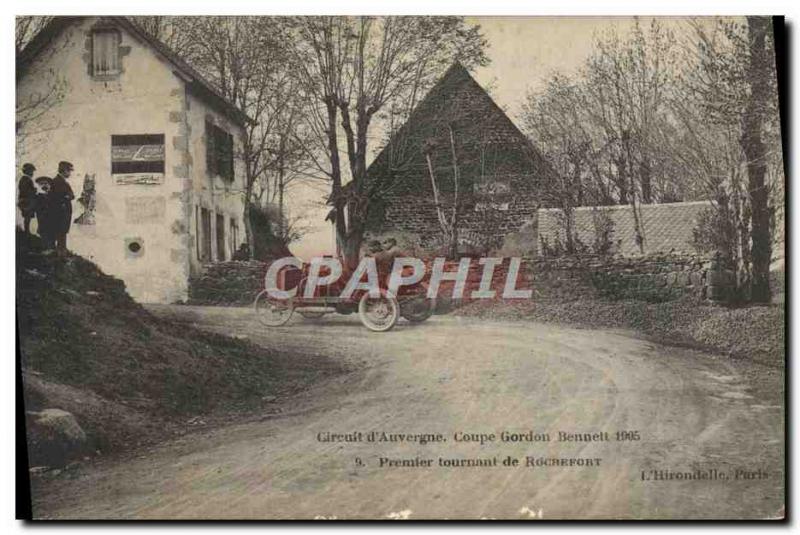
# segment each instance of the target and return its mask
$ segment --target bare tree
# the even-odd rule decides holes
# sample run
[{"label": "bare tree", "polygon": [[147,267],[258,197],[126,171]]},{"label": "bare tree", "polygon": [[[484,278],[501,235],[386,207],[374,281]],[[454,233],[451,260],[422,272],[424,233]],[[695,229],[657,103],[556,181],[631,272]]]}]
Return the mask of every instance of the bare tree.
[{"label": "bare tree", "polygon": [[769,205],[772,191],[782,191],[782,165],[773,42],[769,19],[753,18],[742,20],[720,18],[710,22],[690,21],[691,38],[684,48],[686,77],[683,92],[674,96],[672,104],[685,134],[677,140],[681,150],[676,152],[696,174],[714,202],[714,209],[702,222],[697,238],[703,248],[719,250],[736,271],[739,297],[759,302],[769,302],[769,266],[771,250],[770,219],[774,208]]},{"label": "bare tree", "polygon": [[637,243],[644,252],[645,232],[637,202],[653,203],[653,177],[657,160],[654,156],[661,147],[656,143],[657,133],[664,121],[666,108],[666,93],[674,78],[676,57],[674,53],[675,35],[654,18],[646,32],[642,29],[638,18],[630,37],[623,41],[614,32],[597,41],[596,50],[587,62],[584,72],[586,80],[590,114],[604,135],[610,158],[616,170],[613,180],[618,189],[620,203],[631,205]]},{"label": "bare tree", "polygon": [[187,58],[196,54],[200,47],[196,41],[194,33],[190,30],[195,22],[199,22],[200,17],[162,16],[134,16],[129,18],[144,31],[164,44],[181,57]]},{"label": "bare tree", "polygon": [[[23,74],[30,70],[39,70],[43,81],[30,91],[16,93],[15,119],[17,152],[21,153],[33,138],[61,127],[60,123],[47,120],[53,108],[64,100],[69,86],[64,77],[56,70],[43,68],[47,60],[43,58],[33,62],[26,54],[26,48],[31,42],[51,21],[53,17],[37,16],[21,16],[15,18],[15,46],[17,66],[16,78],[18,82]],[[44,47],[43,56],[51,56],[59,51],[61,47],[48,42]]]},{"label": "bare tree", "polygon": [[297,105],[296,86],[286,65],[286,46],[280,39],[281,21],[272,17],[144,17],[136,20],[142,27],[178,50],[185,60],[209,79],[221,93],[243,111],[252,120],[246,124],[240,151],[234,156],[243,163],[245,178],[244,196],[245,200],[245,228],[249,244],[254,250],[254,240],[250,214],[251,207],[265,192],[270,190],[271,176],[277,174],[277,190],[283,195],[287,181],[287,168],[297,168],[296,128],[299,123],[294,117],[303,110]]},{"label": "bare tree", "polygon": [[545,189],[546,203],[561,209],[568,250],[572,249],[571,212],[576,205],[630,204],[634,223],[636,240],[641,252],[645,247],[645,229],[642,221],[640,204],[676,199],[688,189],[680,184],[686,181],[676,170],[662,140],[665,131],[671,128],[667,97],[676,80],[677,65],[676,42],[674,33],[654,18],[646,29],[637,18],[631,33],[624,38],[612,30],[596,38],[594,50],[574,78],[554,75],[541,91],[529,94],[523,120],[529,133],[544,149],[560,174]]},{"label": "bare tree", "polygon": [[[483,52],[485,42],[476,27],[470,27],[459,17],[296,17],[287,24],[285,42],[290,43],[294,72],[302,86],[302,92],[311,111],[309,129],[316,135],[318,154],[324,154],[325,161],[315,160],[315,167],[330,179],[331,187],[330,203],[333,208],[330,216],[336,227],[338,245],[346,263],[352,267],[356,265],[371,201],[380,196],[384,183],[380,180],[367,181],[367,162],[370,138],[376,118],[386,107],[398,109],[412,105],[425,81],[436,77],[455,59],[463,58],[469,64],[486,61]],[[346,169],[342,164],[340,152],[346,156]]]},{"label": "bare tree", "polygon": [[575,252],[574,241],[574,209],[579,206],[607,202],[612,202],[607,188],[603,187],[602,177],[598,180],[600,167],[597,163],[601,155],[595,153],[591,136],[587,130],[587,119],[584,107],[585,98],[580,85],[561,75],[557,75],[550,79],[542,91],[529,94],[523,110],[523,126],[530,137],[535,140],[538,146],[555,170],[553,177],[542,185],[541,198],[544,205],[559,208],[559,222],[564,232],[566,252]]},{"label": "bare tree", "polygon": [[752,241],[751,254],[753,265],[753,277],[751,289],[751,301],[768,303],[770,299],[769,276],[769,266],[771,258],[771,244],[769,220],[768,195],[765,179],[767,169],[767,151],[763,138],[764,114],[769,106],[771,85],[770,79],[774,80],[774,57],[766,43],[772,36],[770,19],[765,17],[747,17],[748,56],[746,78],[749,90],[742,121],[742,132],[741,143],[743,152],[747,159],[748,191],[750,196],[751,210]]},{"label": "bare tree", "polygon": [[25,47],[50,21],[53,17],[43,16],[18,16],[15,20],[15,52],[18,57]]}]

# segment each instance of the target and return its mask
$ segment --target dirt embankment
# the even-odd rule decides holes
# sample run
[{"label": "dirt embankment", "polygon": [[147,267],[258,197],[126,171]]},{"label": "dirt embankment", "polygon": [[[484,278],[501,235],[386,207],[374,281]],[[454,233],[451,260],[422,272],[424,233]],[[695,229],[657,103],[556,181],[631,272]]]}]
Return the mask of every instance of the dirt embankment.
[{"label": "dirt embankment", "polygon": [[[281,398],[310,387],[313,383],[347,371],[325,356],[270,351],[253,344],[155,318],[127,295],[123,282],[103,273],[92,263],[74,254],[62,258],[42,254],[39,239],[17,236],[17,307],[26,412],[54,408],[70,411],[86,433],[91,452],[115,452],[161,440],[212,418],[224,418],[234,413],[266,410]],[[29,448],[32,463],[48,464],[34,443]]]},{"label": "dirt embankment", "polygon": [[589,328],[607,328],[630,329],[652,337],[663,344],[688,346],[737,358],[743,358],[771,366],[783,366],[785,354],[785,307],[783,303],[764,306],[730,307],[713,305],[689,295],[678,300],[659,303],[651,303],[635,300],[608,300],[600,298],[585,298],[567,301],[544,299],[510,301],[477,301],[456,310],[457,315],[498,319],[527,320]]}]

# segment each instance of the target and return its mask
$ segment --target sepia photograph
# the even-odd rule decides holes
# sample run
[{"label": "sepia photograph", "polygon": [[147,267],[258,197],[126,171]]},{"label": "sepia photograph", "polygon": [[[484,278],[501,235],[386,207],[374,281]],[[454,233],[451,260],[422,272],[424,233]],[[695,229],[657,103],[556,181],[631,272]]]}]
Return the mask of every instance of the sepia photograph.
[{"label": "sepia photograph", "polygon": [[17,518],[33,520],[787,520],[786,388],[787,22],[780,16],[165,15],[15,15],[14,242],[16,358]]}]

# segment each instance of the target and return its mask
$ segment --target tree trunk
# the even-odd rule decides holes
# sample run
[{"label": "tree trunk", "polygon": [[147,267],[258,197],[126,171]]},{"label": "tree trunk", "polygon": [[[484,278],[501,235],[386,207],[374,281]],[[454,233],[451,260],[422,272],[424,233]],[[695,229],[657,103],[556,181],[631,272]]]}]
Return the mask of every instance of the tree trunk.
[{"label": "tree trunk", "polygon": [[345,248],[347,232],[347,223],[345,217],[345,203],[342,197],[341,168],[339,154],[336,117],[337,119],[337,107],[332,97],[327,97],[325,101],[327,116],[327,126],[328,148],[331,165],[332,195],[331,195],[334,208],[334,221],[336,236],[337,253],[341,256],[345,254]]},{"label": "tree trunk", "polygon": [[640,174],[642,197],[642,203],[647,204],[652,203],[652,183],[650,162],[646,159],[640,164]]},{"label": "tree trunk", "polygon": [[360,262],[361,245],[363,241],[363,237],[364,233],[361,225],[354,225],[350,230],[346,238],[342,242],[343,249],[341,253],[345,266],[351,270],[355,270]]},{"label": "tree trunk", "polygon": [[615,184],[617,187],[619,195],[619,204],[622,205],[628,204],[629,201],[628,196],[628,181],[627,164],[624,156],[615,160],[615,165],[617,169],[617,177]]},{"label": "tree trunk", "polygon": [[458,258],[458,240],[459,218],[459,206],[460,200],[459,196],[460,176],[453,131],[452,126],[449,126],[450,141],[452,162],[454,182],[454,192],[452,218],[451,222],[450,251],[451,258],[455,259]]},{"label": "tree trunk", "polygon": [[251,223],[251,218],[250,218],[255,177],[252,176],[252,172],[250,168],[250,162],[251,162],[249,150],[245,148],[244,158],[245,160],[245,177],[244,210],[244,227],[246,239],[249,250],[250,258],[254,258],[255,252],[255,238]]},{"label": "tree trunk", "polygon": [[277,193],[278,195],[278,238],[285,243],[286,240],[285,232],[284,199],[284,176],[285,172],[284,165],[285,139],[282,134],[279,146],[279,156]]},{"label": "tree trunk", "polygon": [[564,219],[565,243],[566,251],[571,254],[576,252],[575,250],[574,235],[574,213],[572,205],[567,204],[562,208]]},{"label": "tree trunk", "polygon": [[622,132],[622,140],[626,156],[626,162],[628,167],[626,170],[629,180],[630,194],[630,202],[634,223],[635,239],[641,253],[644,254],[645,250],[645,239],[643,225],[640,216],[640,212],[637,208],[636,202],[637,192],[635,178],[632,167],[632,158],[630,142],[630,136],[627,130]]},{"label": "tree trunk", "polygon": [[751,211],[751,255],[752,267],[751,298],[753,302],[768,303],[770,299],[769,270],[771,251],[768,200],[767,189],[765,184],[766,166],[766,150],[762,140],[763,112],[767,105],[769,87],[767,78],[769,71],[767,67],[768,56],[766,46],[766,41],[770,20],[766,17],[747,17],[750,54],[747,75],[750,92],[742,123],[741,145],[747,161],[748,187]]},{"label": "tree trunk", "polygon": [[255,241],[254,234],[252,228],[250,216],[251,212],[251,202],[246,198],[244,205],[244,226],[246,238],[251,259],[254,258],[255,250]]}]

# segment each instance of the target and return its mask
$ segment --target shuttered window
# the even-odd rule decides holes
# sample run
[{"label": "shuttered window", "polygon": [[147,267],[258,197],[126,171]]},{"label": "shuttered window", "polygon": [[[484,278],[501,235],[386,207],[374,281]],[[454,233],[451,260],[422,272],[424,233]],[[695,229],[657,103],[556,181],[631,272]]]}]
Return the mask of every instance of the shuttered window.
[{"label": "shuttered window", "polygon": [[209,121],[206,121],[206,167],[208,176],[219,176],[227,180],[233,180],[234,176],[234,157],[233,136],[221,128]]},{"label": "shuttered window", "polygon": [[119,44],[120,40],[120,35],[118,31],[110,29],[108,30],[96,30],[92,32],[92,51],[93,69],[92,71],[95,76],[110,75],[114,75],[120,72]]}]

